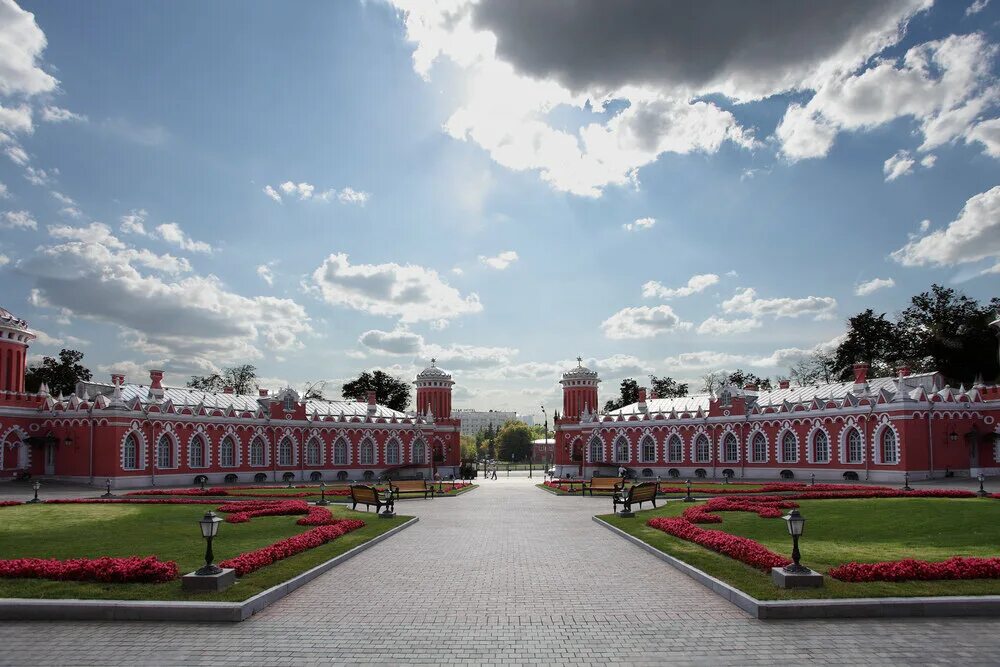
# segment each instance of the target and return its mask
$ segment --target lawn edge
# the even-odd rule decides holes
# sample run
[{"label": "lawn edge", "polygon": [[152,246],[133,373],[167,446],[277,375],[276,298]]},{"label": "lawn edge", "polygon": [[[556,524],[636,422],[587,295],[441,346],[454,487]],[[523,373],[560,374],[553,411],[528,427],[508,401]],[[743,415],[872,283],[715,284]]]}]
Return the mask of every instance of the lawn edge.
[{"label": "lawn edge", "polygon": [[1000,595],[976,596],[894,597],[876,598],[803,599],[770,601],[757,599],[738,589],[614,526],[595,515],[592,519],[619,536],[635,544],[685,574],[755,618],[763,620],[786,620],[828,618],[864,618],[986,616],[1000,616]]},{"label": "lawn edge", "polygon": [[342,563],[416,523],[420,518],[412,517],[407,521],[353,548],[241,602],[215,602],[143,600],[56,599],[0,598],[0,620],[100,620],[238,622],[245,620]]}]

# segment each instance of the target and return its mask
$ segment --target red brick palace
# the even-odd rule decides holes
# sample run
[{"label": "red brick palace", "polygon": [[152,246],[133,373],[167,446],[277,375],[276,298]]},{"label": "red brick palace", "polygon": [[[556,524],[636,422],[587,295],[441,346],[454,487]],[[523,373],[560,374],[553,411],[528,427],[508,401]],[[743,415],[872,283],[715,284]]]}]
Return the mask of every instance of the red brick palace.
[{"label": "red brick palace", "polygon": [[24,474],[103,485],[108,477],[116,488],[152,485],[189,485],[204,476],[208,483],[343,480],[369,479],[389,471],[405,477],[458,476],[460,462],[459,421],[451,418],[452,376],[433,364],[415,377],[417,413],[407,414],[376,404],[373,391],[366,402],[303,399],[290,387],[272,395],[262,389],[257,396],[162,386],[163,370],[149,370],[149,384],[126,382],[124,375],[112,374],[109,383],[81,382],[71,396],[51,396],[44,385],[37,394],[24,392],[27,350],[34,336],[25,322],[0,307],[0,481]]},{"label": "red brick palace", "polygon": [[724,386],[714,395],[703,394],[677,398],[659,398],[641,389],[638,402],[604,414],[597,414],[599,374],[581,365],[563,374],[563,417],[556,422],[556,475],[589,476],[597,472],[612,474],[622,465],[639,477],[780,478],[842,480],[902,481],[906,472],[911,479],[1000,473],[1000,389],[997,385],[954,388],[946,385],[939,373],[912,374],[903,367],[895,377],[867,378],[868,365],[855,364],[853,381],[792,388],[786,381],[776,390],[764,391],[755,386]]}]

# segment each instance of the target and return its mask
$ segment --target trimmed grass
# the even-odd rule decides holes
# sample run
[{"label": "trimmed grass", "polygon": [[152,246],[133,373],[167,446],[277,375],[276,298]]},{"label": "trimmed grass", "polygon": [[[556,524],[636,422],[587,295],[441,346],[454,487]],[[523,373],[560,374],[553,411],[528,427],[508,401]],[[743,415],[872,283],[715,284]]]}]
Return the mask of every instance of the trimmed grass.
[{"label": "trimmed grass", "polygon": [[[994,557],[1000,552],[1000,501],[982,499],[895,498],[796,501],[807,521],[800,545],[803,564],[822,572],[849,561],[870,562],[915,558],[920,560],[939,561],[954,556]],[[653,516],[677,516],[692,503],[671,502],[659,509],[639,512],[631,519],[622,519],[613,514],[600,517],[616,527],[762,600],[789,599],[1000,594],[1000,580],[931,581],[848,583],[826,577],[824,589],[782,590],[771,584],[770,575],[693,543],[674,537],[644,524]],[[763,519],[750,512],[718,512],[724,522],[720,524],[697,524],[706,529],[718,530],[753,539],[777,553],[790,554],[792,542],[782,519]]]},{"label": "trimmed grass", "polygon": [[[720,483],[708,483],[700,484],[692,483],[692,495],[696,497],[708,495],[715,491],[738,488],[749,493],[760,489],[762,484],[728,485]],[[563,490],[539,484],[535,485],[556,495],[581,495],[578,484],[575,491],[571,493]],[[685,483],[667,480],[661,480],[661,487],[674,487],[683,488]],[[657,497],[672,498],[683,497],[686,493],[659,493]],[[612,492],[598,491],[593,495],[610,497]],[[781,495],[778,491],[773,495]],[[587,496],[591,495],[588,490]]]},{"label": "trimmed grass", "polygon": [[[212,505],[43,505],[0,508],[0,557],[7,559],[27,557],[66,559],[77,557],[156,555],[162,560],[175,560],[182,576],[204,565],[205,542],[200,535],[198,521]],[[235,586],[221,593],[192,594],[182,591],[180,579],[164,584],[111,584],[23,579],[0,579],[0,598],[45,598],[162,600],[241,601],[349,550],[405,522],[411,517],[399,516],[392,519],[381,519],[373,512],[353,512],[345,507],[327,507],[336,518],[357,518],[366,521],[366,526],[346,534],[326,544],[272,564],[241,578]],[[295,525],[300,516],[257,517],[246,523],[222,524],[213,545],[216,562],[263,547],[313,528]]]},{"label": "trimmed grass", "polygon": [[[277,499],[285,497],[291,499],[311,501],[319,500],[322,495],[319,490],[311,487],[303,488],[270,487],[255,489],[242,489],[248,494],[255,494],[251,496],[232,495],[226,496],[192,496],[196,498],[224,498],[236,500],[245,500],[266,499],[271,496]],[[329,491],[348,488],[348,485],[334,486],[327,486],[326,500],[330,502],[350,503],[350,496],[332,495]],[[436,495],[453,496],[460,495],[479,487],[474,485],[451,491],[446,483],[443,495],[435,491]],[[171,496],[167,493],[162,494],[135,496],[125,496],[136,498],[166,498],[170,497],[181,498],[185,496]],[[423,495],[408,494],[404,493],[399,500],[418,499],[423,499]],[[237,495],[240,491],[241,487],[226,487],[227,491]],[[305,496],[296,495],[296,494],[309,493]]]}]

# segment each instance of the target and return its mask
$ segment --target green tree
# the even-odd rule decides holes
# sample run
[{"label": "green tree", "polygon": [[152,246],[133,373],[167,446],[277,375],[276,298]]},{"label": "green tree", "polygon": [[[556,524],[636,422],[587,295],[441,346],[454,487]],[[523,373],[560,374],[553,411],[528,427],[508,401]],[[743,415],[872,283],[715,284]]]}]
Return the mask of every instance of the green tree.
[{"label": "green tree", "polygon": [[826,352],[815,352],[792,365],[789,370],[790,379],[800,386],[812,385],[823,383],[832,383],[835,379],[835,354]]},{"label": "green tree", "polygon": [[899,337],[896,325],[886,318],[885,314],[876,315],[872,309],[868,309],[848,319],[846,338],[838,347],[834,356],[834,376],[841,381],[851,380],[853,363],[864,362],[869,364],[871,377],[889,376],[900,357],[898,342]]},{"label": "green tree", "polygon": [[766,377],[762,378],[754,373],[737,369],[726,377],[726,383],[742,388],[749,384],[757,385],[761,390],[768,391],[772,389],[772,385],[770,379]]},{"label": "green tree", "polygon": [[91,371],[79,363],[83,359],[84,353],[74,350],[62,349],[58,356],[58,361],[51,357],[43,357],[41,364],[30,365],[27,369],[25,375],[25,389],[30,392],[37,392],[44,381],[47,385],[51,394],[56,395],[68,395],[75,392],[76,384],[81,381],[89,381],[92,377]]},{"label": "green tree", "polygon": [[621,381],[620,390],[620,395],[618,399],[609,400],[605,403],[604,412],[609,412],[637,402],[639,389],[638,383],[633,378],[627,378]]},{"label": "green tree", "polygon": [[528,460],[531,454],[532,444],[532,434],[530,428],[522,422],[516,421],[509,421],[501,427],[496,437],[501,460],[516,462]]},{"label": "green tree", "polygon": [[656,393],[658,397],[662,398],[681,397],[688,395],[689,387],[687,383],[679,383],[669,376],[665,376],[661,378],[654,375],[650,375],[651,391]]},{"label": "green tree", "polygon": [[724,371],[711,371],[702,376],[702,392],[714,395],[726,381],[727,377]]},{"label": "green tree", "polygon": [[477,458],[478,453],[477,440],[474,436],[462,435],[460,438],[461,460],[473,460]]},{"label": "green tree", "polygon": [[357,378],[343,385],[342,392],[343,398],[359,401],[366,401],[368,391],[375,391],[377,402],[397,411],[405,411],[410,401],[410,392],[409,383],[388,374],[380,370],[375,370],[371,372],[364,372]]},{"label": "green tree", "polygon": [[247,395],[255,393],[258,389],[256,369],[252,364],[244,364],[226,368],[220,373],[216,373],[206,376],[192,376],[187,383],[188,387],[204,391],[215,392],[221,392],[227,387],[231,387],[236,394]]}]

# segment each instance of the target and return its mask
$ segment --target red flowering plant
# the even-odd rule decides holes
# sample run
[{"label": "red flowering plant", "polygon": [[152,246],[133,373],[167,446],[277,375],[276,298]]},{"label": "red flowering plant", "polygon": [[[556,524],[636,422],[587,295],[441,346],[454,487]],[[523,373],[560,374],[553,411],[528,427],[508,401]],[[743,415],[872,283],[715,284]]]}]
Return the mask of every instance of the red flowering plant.
[{"label": "red flowering plant", "polygon": [[722,531],[702,529],[683,518],[658,517],[648,520],[647,525],[679,538],[696,543],[707,548],[761,570],[767,571],[774,567],[782,567],[792,562],[783,556],[771,551],[759,543],[751,539],[732,535]]},{"label": "red flowering plant", "polygon": [[883,581],[892,582],[918,580],[1000,579],[1000,558],[981,558],[956,556],[940,562],[933,562],[909,559],[871,563],[863,563],[851,562],[832,568],[827,572],[830,576],[845,582],[864,582]]},{"label": "red flowering plant", "polygon": [[247,522],[256,517],[263,516],[274,516],[308,514],[310,507],[304,500],[276,500],[274,501],[242,501],[226,503],[218,507],[218,511],[229,514],[225,520],[229,523],[240,523]]},{"label": "red flowering plant", "polygon": [[64,561],[50,559],[26,558],[7,560],[0,560],[0,578],[27,578],[72,581],[88,581],[106,583],[163,583],[176,579],[178,575],[177,563],[173,561],[159,561],[156,556],[139,557],[133,556],[122,558],[108,557],[71,559]]},{"label": "red flowering plant", "polygon": [[0,507],[6,507],[15,506],[23,504],[23,502],[21,501],[0,501]]},{"label": "red flowering plant", "polygon": [[693,523],[720,523],[722,519],[711,512],[723,512],[728,511],[757,513],[761,518],[781,518],[783,509],[789,509],[798,507],[797,503],[777,497],[759,497],[751,500],[723,498],[714,498],[703,504],[690,507],[682,513],[682,517]]},{"label": "red flowering plant", "polygon": [[219,566],[226,568],[234,568],[240,577],[255,571],[272,563],[324,544],[365,525],[363,521],[351,519],[342,519],[327,525],[323,525],[300,534],[277,542],[264,548],[242,554],[236,557],[222,561]]}]

